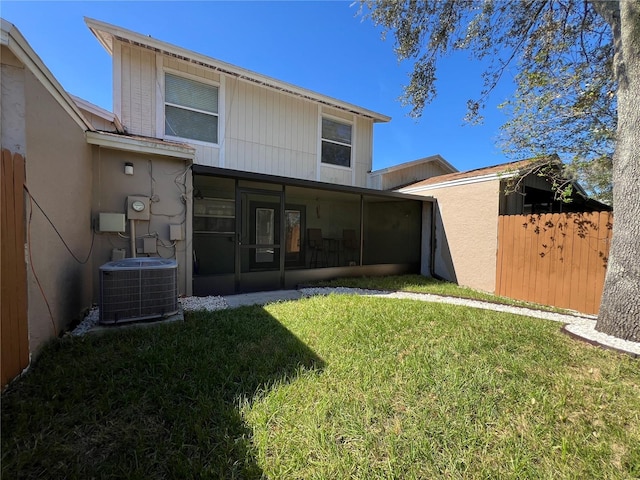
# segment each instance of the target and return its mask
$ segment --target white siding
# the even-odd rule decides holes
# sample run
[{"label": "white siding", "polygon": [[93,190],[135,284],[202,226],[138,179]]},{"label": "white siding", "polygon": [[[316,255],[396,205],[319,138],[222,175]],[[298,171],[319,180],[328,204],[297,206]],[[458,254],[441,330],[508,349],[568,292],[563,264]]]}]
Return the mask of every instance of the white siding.
[{"label": "white siding", "polygon": [[130,133],[138,135],[154,136],[155,132],[156,104],[155,94],[156,66],[155,53],[145,49],[125,44],[120,46],[121,58],[121,81],[120,104],[121,108],[120,117],[124,127]]},{"label": "white siding", "polygon": [[449,170],[445,170],[438,162],[425,162],[419,164],[410,166],[406,168],[399,168],[390,172],[374,174],[370,176],[368,186],[369,188],[385,190],[389,190],[406,186],[419,181],[433,177],[451,173]]},{"label": "white siding", "polygon": [[[217,83],[220,89],[220,142],[218,146],[184,140],[195,147],[197,164],[303,179],[318,180],[347,185],[366,186],[367,172],[371,169],[373,120],[325,106],[320,107],[318,103],[219,73],[214,70],[128,44],[116,42],[114,52],[114,108],[129,133],[162,138],[164,130],[163,71],[170,71]],[[341,169],[319,164],[319,112],[348,120],[354,124],[354,169]]]},{"label": "white siding", "polygon": [[372,166],[373,129],[373,121],[369,119],[359,117],[356,122],[356,128],[355,151],[356,155],[355,164],[355,186],[362,187],[366,187],[368,174],[371,170]]},{"label": "white siding", "polygon": [[226,78],[225,135],[223,148],[225,152],[225,167],[233,169],[305,179],[314,179],[316,174],[317,126],[317,109],[313,103],[233,78]]},{"label": "white siding", "polygon": [[329,183],[333,184],[344,185],[352,185],[352,173],[351,169],[341,168],[337,167],[333,167],[329,165],[322,165],[321,170],[321,174],[320,181]]}]

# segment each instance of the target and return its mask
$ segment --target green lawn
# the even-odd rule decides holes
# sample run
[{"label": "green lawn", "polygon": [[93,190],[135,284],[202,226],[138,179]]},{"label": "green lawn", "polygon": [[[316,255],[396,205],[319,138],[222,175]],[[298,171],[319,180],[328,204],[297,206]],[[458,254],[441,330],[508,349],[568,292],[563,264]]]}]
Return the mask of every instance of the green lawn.
[{"label": "green lawn", "polygon": [[628,356],[588,346],[560,333],[560,324],[483,310],[404,300],[335,295],[259,307],[187,315],[186,322],[53,341],[29,373],[2,395],[2,478],[297,478],[301,479],[384,478],[632,478],[640,476],[640,363]]},{"label": "green lawn", "polygon": [[349,277],[317,282],[312,286],[327,287],[344,287],[392,291],[399,291],[430,294],[483,301],[493,303],[524,307],[533,309],[565,313],[571,312],[551,306],[537,304],[500,296],[474,289],[457,285],[457,284],[415,274],[381,277]]}]

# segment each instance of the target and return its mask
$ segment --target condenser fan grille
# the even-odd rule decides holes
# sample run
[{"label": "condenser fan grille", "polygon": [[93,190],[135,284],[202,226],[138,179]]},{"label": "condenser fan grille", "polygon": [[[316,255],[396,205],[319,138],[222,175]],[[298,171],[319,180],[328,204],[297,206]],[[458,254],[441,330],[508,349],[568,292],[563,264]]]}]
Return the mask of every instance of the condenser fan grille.
[{"label": "condenser fan grille", "polygon": [[101,290],[100,323],[108,323],[129,322],[173,315],[178,311],[177,288],[177,263],[172,260],[162,260],[147,258],[127,259],[106,264],[101,267]]}]

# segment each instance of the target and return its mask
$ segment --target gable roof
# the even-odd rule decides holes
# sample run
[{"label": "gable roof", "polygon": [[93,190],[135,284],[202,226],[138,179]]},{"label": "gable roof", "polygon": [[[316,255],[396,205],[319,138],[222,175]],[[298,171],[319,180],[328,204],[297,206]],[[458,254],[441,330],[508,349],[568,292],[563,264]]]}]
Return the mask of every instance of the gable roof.
[{"label": "gable roof", "polygon": [[207,68],[256,84],[348,112],[372,119],[375,123],[391,121],[391,117],[296,86],[198,53],[107,23],[85,17],[85,23],[110,55],[113,55],[113,44],[114,40],[144,48],[191,63]]},{"label": "gable roof", "polygon": [[541,162],[551,160],[547,157],[522,160],[470,170],[462,172],[457,172],[429,178],[405,187],[399,190],[406,193],[414,193],[444,187],[488,181],[513,177],[526,167],[531,167]]},{"label": "gable roof", "polygon": [[377,170],[371,172],[371,175],[381,175],[423,164],[430,163],[437,163],[446,171],[453,172],[457,172],[458,170],[441,156],[442,155],[436,154],[431,156],[407,162]]},{"label": "gable roof", "polygon": [[0,44],[7,47],[25,66],[79,126],[84,131],[93,131],[94,129],[90,122],[86,119],[76,104],[22,35],[16,26],[5,20],[0,18],[1,27],[0,30]]}]

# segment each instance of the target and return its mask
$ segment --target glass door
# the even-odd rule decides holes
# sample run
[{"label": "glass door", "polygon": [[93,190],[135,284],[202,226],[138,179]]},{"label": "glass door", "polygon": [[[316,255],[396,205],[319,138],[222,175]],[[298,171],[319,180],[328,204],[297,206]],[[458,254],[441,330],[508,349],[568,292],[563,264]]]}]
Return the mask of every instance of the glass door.
[{"label": "glass door", "polygon": [[261,190],[239,189],[237,193],[236,209],[237,237],[236,273],[237,291],[244,292],[278,289],[282,287],[284,268],[284,260],[281,242],[283,236],[283,197],[282,192],[278,192]]}]

